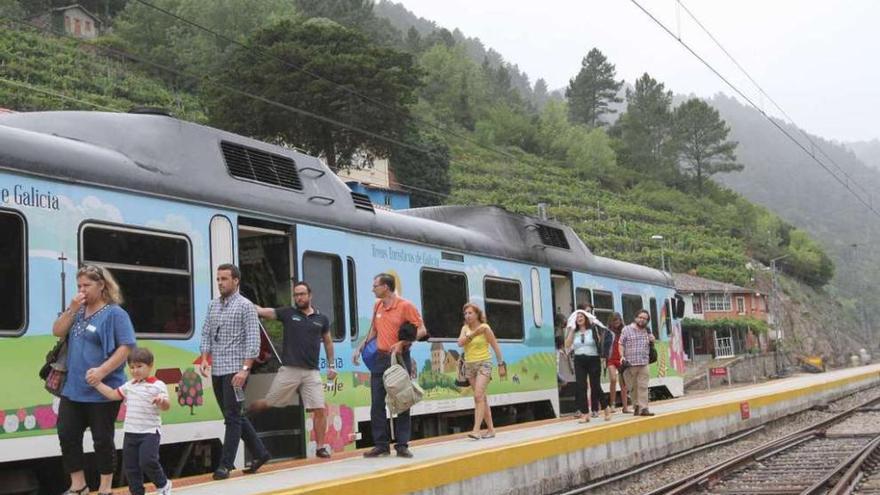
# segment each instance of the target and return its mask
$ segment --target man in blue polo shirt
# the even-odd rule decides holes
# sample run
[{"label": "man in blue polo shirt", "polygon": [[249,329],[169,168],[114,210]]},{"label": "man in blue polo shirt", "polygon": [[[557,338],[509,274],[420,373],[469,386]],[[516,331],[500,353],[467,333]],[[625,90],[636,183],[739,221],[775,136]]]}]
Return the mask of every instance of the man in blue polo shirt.
[{"label": "man in blue polo shirt", "polygon": [[281,320],[283,327],[283,339],[282,366],[274,379],[265,399],[258,400],[251,405],[250,412],[255,413],[271,407],[279,407],[294,404],[297,392],[301,395],[304,408],[312,413],[314,428],[316,435],[316,456],[328,459],[331,455],[324,444],[324,440],[327,424],[324,406],[324,388],[319,370],[320,345],[323,341],[328,365],[327,379],[331,381],[335,378],[333,341],[331,337],[329,319],[311,305],[311,288],[306,282],[300,281],[294,284],[294,306],[277,308],[256,308],[260,318]]}]

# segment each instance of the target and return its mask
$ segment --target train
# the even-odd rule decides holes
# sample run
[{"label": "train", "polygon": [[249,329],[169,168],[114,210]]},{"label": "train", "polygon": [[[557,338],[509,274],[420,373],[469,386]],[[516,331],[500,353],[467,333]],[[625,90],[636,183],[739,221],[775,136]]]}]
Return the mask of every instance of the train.
[{"label": "train", "polygon": [[[329,416],[326,442],[335,453],[369,444],[369,372],[363,364],[353,365],[352,352],[369,330],[374,297],[369,285],[377,273],[393,274],[398,292],[418,307],[432,338],[413,345],[411,355],[426,398],[412,410],[414,438],[444,434],[470,427],[471,390],[455,387],[462,305],[469,300],[482,307],[501,344],[509,376],[491,381],[488,399],[501,423],[558,416],[566,411],[557,371],[558,320],[583,302],[590,302],[600,320],[620,311],[629,322],[640,309],[648,309],[660,359],[652,365],[651,390],[674,396],[682,395],[685,360],[681,340],[680,305],[669,274],[656,269],[594,255],[569,226],[551,220],[513,213],[495,206],[440,206],[391,211],[375,207],[365,195],[353,192],[320,159],[297,151],[154,112],[115,113],[63,111],[0,114],[0,300],[0,378],[4,383],[0,403],[0,473],[19,473],[27,467],[38,477],[61,456],[55,432],[59,400],[47,393],[37,373],[54,342],[52,324],[76,291],[75,271],[84,264],[98,264],[110,269],[120,283],[140,346],[151,348],[156,357],[156,373],[168,386],[174,407],[163,415],[162,457],[174,475],[207,470],[216,464],[224,425],[209,382],[197,374],[201,328],[209,301],[218,295],[213,273],[223,263],[236,263],[242,271],[242,292],[260,306],[290,305],[292,280],[307,280],[313,289],[313,302],[331,321],[338,375],[324,386]],[[254,418],[258,430],[275,457],[309,457],[316,449],[311,422],[297,405]],[[247,391],[249,399],[264,393],[279,363],[271,359],[251,376]],[[277,341],[280,329],[269,326],[266,333]]]}]

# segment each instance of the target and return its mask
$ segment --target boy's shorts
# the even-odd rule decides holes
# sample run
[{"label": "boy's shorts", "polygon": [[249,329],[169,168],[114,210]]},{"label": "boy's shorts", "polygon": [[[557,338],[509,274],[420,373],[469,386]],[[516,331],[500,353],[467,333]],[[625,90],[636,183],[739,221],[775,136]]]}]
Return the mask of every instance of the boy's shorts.
[{"label": "boy's shorts", "polygon": [[279,407],[288,406],[296,403],[297,391],[301,395],[303,407],[308,410],[324,408],[324,386],[318,370],[287,366],[282,366],[278,371],[265,398],[270,407]]}]

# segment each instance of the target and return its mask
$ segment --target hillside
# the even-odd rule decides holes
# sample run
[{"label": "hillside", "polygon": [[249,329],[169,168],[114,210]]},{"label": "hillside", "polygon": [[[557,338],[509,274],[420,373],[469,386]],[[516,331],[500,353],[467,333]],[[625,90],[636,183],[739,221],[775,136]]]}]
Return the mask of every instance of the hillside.
[{"label": "hillside", "polygon": [[[823,253],[803,231],[792,228],[766,209],[747,202],[742,196],[710,183],[699,198],[687,186],[671,187],[617,161],[613,139],[602,129],[589,129],[569,122],[564,102],[550,101],[540,111],[524,99],[509,71],[476,62],[466,45],[442,37],[416,38],[399,58],[413,61],[422,83],[413,89],[412,112],[423,122],[435,122],[452,132],[409,130],[435,145],[440,158],[429,172],[444,175],[448,165],[452,186],[448,203],[500,205],[517,212],[536,214],[538,202],[548,203],[550,216],[572,226],[591,249],[599,255],[659,267],[662,248],[671,269],[693,273],[746,286],[763,273],[761,263],[784,254],[792,272],[818,288],[826,279],[810,279],[811,274],[831,273]],[[278,128],[263,130],[261,118],[244,125],[244,113],[228,112],[224,117],[242,121],[221,123],[210,110],[220,103],[211,92],[189,87],[195,94],[167,89],[176,85],[175,77],[164,74],[159,80],[134,63],[98,55],[101,50],[89,45],[8,29],[0,33],[0,105],[18,110],[77,109],[126,110],[132,106],[155,106],[169,109],[179,117],[225,128],[242,128],[253,137],[278,142]],[[204,43],[204,38],[174,31],[174,20],[152,16],[148,22],[162,22],[166,33],[176,32],[172,50],[157,37],[140,38],[143,5],[130,4],[109,43],[139,53],[164,53],[170,65],[188,67],[194,59],[209,61],[195,70],[223,67],[231,54],[246,62],[248,54],[226,46],[216,47]],[[411,167],[424,166],[425,157],[420,155],[405,161],[392,151],[391,158],[399,178]],[[245,39],[262,29],[279,27],[262,16],[253,16],[240,36]],[[340,36],[353,36],[336,24],[323,22],[309,25]],[[821,306],[832,296],[813,290],[808,306]],[[289,125],[292,116],[271,108],[258,114],[285,117],[271,120]],[[308,22],[292,16],[285,25],[298,26]],[[420,187],[437,188],[430,173]],[[844,314],[854,308],[846,300],[839,306]],[[841,315],[841,332],[853,326]],[[745,152],[743,160],[757,160],[762,156]],[[239,72],[226,70],[232,86]],[[294,85],[283,92],[290,94],[307,85]],[[284,142],[300,146],[294,133]],[[289,15],[284,1],[274,6]],[[327,88],[304,96],[324,96]],[[256,94],[266,94],[257,86],[248,86]],[[294,104],[307,105],[307,98],[299,98]],[[206,16],[226,22],[229,16]],[[302,29],[305,35],[316,33],[316,29]],[[650,238],[662,234],[663,244]]]}]

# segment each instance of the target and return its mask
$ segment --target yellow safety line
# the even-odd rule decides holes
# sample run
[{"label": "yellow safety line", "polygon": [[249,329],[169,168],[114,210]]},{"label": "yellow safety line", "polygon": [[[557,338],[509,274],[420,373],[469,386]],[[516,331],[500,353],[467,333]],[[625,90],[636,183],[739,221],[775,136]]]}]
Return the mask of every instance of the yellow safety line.
[{"label": "yellow safety line", "polygon": [[878,375],[877,371],[772,394],[700,407],[687,411],[679,411],[586,429],[579,432],[569,432],[531,441],[463,454],[449,456],[409,466],[388,468],[365,475],[359,475],[306,485],[301,487],[263,492],[259,495],[297,495],[301,494],[328,495],[366,495],[372,493],[387,495],[403,494],[428,489],[527,464],[549,457],[577,451],[603,444],[658,431],[706,419],[740,413],[740,402],[748,402],[753,414],[757,408],[767,407],[776,403],[838,387]]}]

